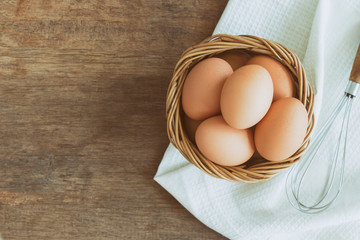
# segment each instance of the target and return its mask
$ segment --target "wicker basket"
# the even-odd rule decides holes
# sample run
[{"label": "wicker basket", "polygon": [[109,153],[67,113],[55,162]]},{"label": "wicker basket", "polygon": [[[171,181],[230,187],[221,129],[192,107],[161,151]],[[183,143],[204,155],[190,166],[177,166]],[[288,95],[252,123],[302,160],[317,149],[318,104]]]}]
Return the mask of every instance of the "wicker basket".
[{"label": "wicker basket", "polygon": [[[167,133],[170,141],[180,152],[185,158],[206,173],[214,177],[236,182],[254,182],[266,180],[298,161],[308,146],[310,141],[310,134],[313,130],[314,122],[313,106],[314,96],[310,86],[307,82],[304,69],[298,57],[290,50],[282,45],[268,40],[253,36],[239,36],[225,35],[221,34],[212,36],[185,51],[176,65],[173,76],[170,83],[167,94],[166,110],[167,116]],[[220,166],[207,159],[189,139],[183,127],[181,119],[183,112],[181,105],[181,95],[184,81],[190,69],[201,60],[228,50],[235,50],[235,49],[244,51],[253,54],[263,54],[268,55],[276,59],[282,63],[292,72],[297,88],[297,97],[303,103],[307,110],[308,114],[308,124],[307,133],[302,145],[298,151],[291,157],[280,162],[271,162],[264,159],[251,159],[243,164],[232,167]]]}]

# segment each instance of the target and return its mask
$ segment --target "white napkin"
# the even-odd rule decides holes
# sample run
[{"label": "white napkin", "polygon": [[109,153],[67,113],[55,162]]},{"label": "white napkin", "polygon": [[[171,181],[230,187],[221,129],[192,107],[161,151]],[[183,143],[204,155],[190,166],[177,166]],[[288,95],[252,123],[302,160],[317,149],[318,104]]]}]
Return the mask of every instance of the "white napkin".
[{"label": "white napkin", "polygon": [[[208,176],[189,162],[170,144],[165,154],[154,179],[176,198],[179,202],[197,218],[209,227],[231,239],[360,239],[360,123],[360,101],[355,99],[352,110],[345,173],[344,187],[338,200],[327,211],[314,215],[304,214],[294,209],[288,202],[285,191],[285,179],[288,172],[287,169],[269,181],[254,184],[234,183]],[[357,48],[360,42],[360,0],[288,0],[284,1],[276,0],[230,0],[216,28],[214,33],[243,34],[255,35],[279,42],[294,51],[303,61],[309,81],[316,92],[316,118],[319,126],[323,123],[343,94]]]}]

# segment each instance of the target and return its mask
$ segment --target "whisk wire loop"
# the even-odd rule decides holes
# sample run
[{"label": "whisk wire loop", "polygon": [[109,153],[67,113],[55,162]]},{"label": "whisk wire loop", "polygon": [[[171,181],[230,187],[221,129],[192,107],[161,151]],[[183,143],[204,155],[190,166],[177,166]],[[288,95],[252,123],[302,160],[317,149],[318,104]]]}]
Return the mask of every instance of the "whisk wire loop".
[{"label": "whisk wire loop", "polygon": [[[286,179],[287,191],[286,191],[288,199],[292,206],[302,212],[307,213],[318,213],[328,208],[337,198],[343,186],[344,170],[346,154],[346,145],[349,121],[352,103],[352,95],[345,94],[332,113],[307,151],[303,157],[303,160],[295,164],[290,170]],[[345,105],[345,109],[341,123],[341,130],[335,148],[335,152],[331,161],[329,177],[326,180],[322,193],[316,202],[312,204],[305,204],[300,197],[301,189],[305,177],[313,162],[319,154],[319,150],[324,141],[329,134],[331,128],[335,121],[339,116],[344,107]],[[334,180],[337,172],[339,172],[339,178],[336,190],[332,197],[329,197],[334,188]],[[340,154],[342,146],[344,150],[342,154]],[[336,171],[339,164],[340,160],[340,167],[338,171]],[[343,147],[341,144],[342,140],[344,142]]]}]

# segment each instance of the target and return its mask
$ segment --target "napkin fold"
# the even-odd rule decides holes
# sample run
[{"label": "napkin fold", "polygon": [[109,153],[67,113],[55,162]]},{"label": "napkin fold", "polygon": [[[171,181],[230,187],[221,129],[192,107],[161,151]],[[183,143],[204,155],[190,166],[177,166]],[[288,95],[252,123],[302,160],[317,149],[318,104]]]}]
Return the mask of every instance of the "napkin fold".
[{"label": "napkin fold", "polygon": [[[294,209],[287,200],[285,188],[287,169],[270,180],[258,183],[234,183],[209,176],[190,163],[170,144],[165,153],[154,179],[171,194],[189,211],[204,224],[228,238],[235,239],[360,239],[360,147],[360,101],[355,99],[353,105],[350,123],[345,172],[344,187],[337,201],[327,211],[314,215],[304,214]],[[309,82],[316,93],[315,104],[315,114],[317,125],[321,126],[343,94],[347,83],[353,61],[360,42],[360,0],[284,0],[251,1],[241,0],[230,0],[213,34],[222,33],[238,35],[254,35],[278,42],[293,50],[303,62]]]}]

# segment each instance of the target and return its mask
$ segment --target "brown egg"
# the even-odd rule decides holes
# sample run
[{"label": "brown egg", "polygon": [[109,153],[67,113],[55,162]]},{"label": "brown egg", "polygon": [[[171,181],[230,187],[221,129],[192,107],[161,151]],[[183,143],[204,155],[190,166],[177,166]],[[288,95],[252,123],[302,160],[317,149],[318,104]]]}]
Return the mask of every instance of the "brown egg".
[{"label": "brown egg", "polygon": [[273,86],[271,78],[267,70],[259,65],[246,65],[235,71],[226,81],[222,89],[220,105],[222,114],[226,122],[232,127],[239,129],[244,129],[252,127],[263,118],[270,107],[273,95]]},{"label": "brown egg", "polygon": [[256,148],[260,155],[266,159],[272,161],[279,161],[284,160],[292,156],[301,146],[306,134],[308,122],[308,114],[303,104],[297,98],[282,98],[272,104],[266,116],[256,125],[254,137]]},{"label": "brown egg", "polygon": [[190,140],[194,143],[195,143],[195,133],[197,128],[200,124],[203,121],[201,120],[194,120],[185,115],[184,116],[183,118],[184,128]]},{"label": "brown egg", "polygon": [[231,51],[226,51],[215,56],[222,59],[223,59],[229,63],[234,71],[239,68],[245,65],[246,63],[251,57],[248,53],[243,52],[236,50],[229,50]]},{"label": "brown egg", "polygon": [[282,64],[276,60],[271,57],[264,55],[259,55],[250,59],[247,63],[247,65],[254,64],[259,65],[265,68],[270,74],[273,81],[274,90],[273,97],[273,103],[279,99],[289,97],[296,97],[296,88],[291,74],[287,68]]},{"label": "brown egg", "polygon": [[242,130],[231,128],[224,120],[221,116],[215,116],[204,121],[200,124],[196,132],[195,139],[196,137],[196,143],[200,151],[210,160],[220,165],[227,166],[235,166],[243,163],[250,159],[255,150],[253,139],[253,129],[246,129]]},{"label": "brown egg", "polygon": [[184,83],[182,95],[182,104],[184,112],[191,118],[195,120],[202,120],[220,113],[220,96],[223,85],[227,77],[231,75],[233,71],[230,65],[225,60],[218,58],[208,58],[198,63],[189,73]]}]

